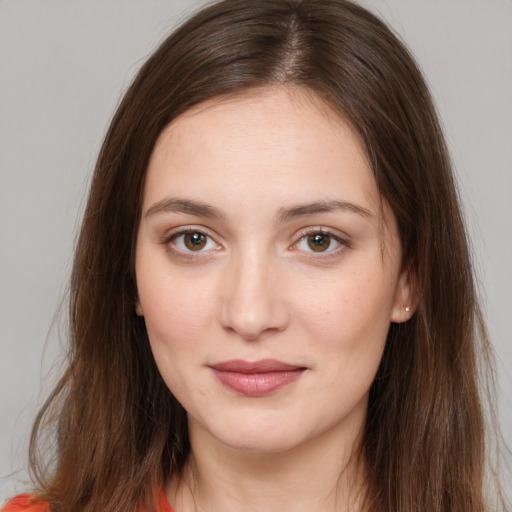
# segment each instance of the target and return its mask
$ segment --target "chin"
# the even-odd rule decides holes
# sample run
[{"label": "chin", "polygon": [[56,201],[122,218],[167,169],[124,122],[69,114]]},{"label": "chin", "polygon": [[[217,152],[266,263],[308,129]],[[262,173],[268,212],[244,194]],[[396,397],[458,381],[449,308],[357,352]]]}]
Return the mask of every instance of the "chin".
[{"label": "chin", "polygon": [[259,418],[249,415],[242,418],[224,417],[224,421],[213,424],[195,422],[193,419],[189,420],[190,435],[198,440],[202,437],[203,439],[212,438],[222,445],[236,451],[258,453],[280,453],[292,449],[306,440],[306,436],[292,430],[289,419],[265,417]]},{"label": "chin", "polygon": [[269,454],[275,453],[276,454],[288,451],[296,447],[301,442],[297,442],[288,435],[280,436],[269,436],[268,433],[259,435],[255,434],[251,435],[245,432],[238,436],[224,436],[218,440],[231,449],[239,452]]}]

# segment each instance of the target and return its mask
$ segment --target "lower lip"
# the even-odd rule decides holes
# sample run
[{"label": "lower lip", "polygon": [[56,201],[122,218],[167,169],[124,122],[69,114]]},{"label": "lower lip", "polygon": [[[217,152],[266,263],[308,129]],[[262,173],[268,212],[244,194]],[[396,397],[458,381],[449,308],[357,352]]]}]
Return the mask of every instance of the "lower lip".
[{"label": "lower lip", "polygon": [[274,371],[259,373],[245,373],[233,371],[224,371],[213,369],[216,376],[223,385],[239,393],[249,396],[260,396],[268,394],[291,383],[299,378],[303,374],[304,368],[298,368],[294,370],[278,371]]}]

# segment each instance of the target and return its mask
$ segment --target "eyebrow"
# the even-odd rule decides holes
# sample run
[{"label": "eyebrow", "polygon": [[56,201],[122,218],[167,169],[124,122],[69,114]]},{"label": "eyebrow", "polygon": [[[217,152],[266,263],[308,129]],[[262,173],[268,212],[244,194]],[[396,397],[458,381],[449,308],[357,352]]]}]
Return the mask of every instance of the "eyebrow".
[{"label": "eyebrow", "polygon": [[[355,213],[369,219],[373,219],[375,216],[370,210],[361,206],[350,202],[339,200],[330,200],[328,201],[321,201],[282,208],[278,212],[276,218],[276,222],[283,222],[309,215],[338,211]],[[150,207],[145,214],[146,217],[163,212],[183,213],[201,217],[224,219],[225,215],[222,211],[215,207],[203,202],[189,199],[167,198],[157,202]]]},{"label": "eyebrow", "polygon": [[280,209],[277,215],[277,220],[281,222],[288,221],[293,219],[299,217],[321,213],[327,213],[335,211],[350,212],[355,213],[368,219],[372,219],[376,216],[370,210],[361,206],[350,202],[339,200],[330,200],[328,201],[322,201]]},{"label": "eyebrow", "polygon": [[163,212],[170,212],[190,214],[200,217],[215,218],[225,218],[224,214],[218,209],[212,206],[202,202],[188,199],[168,198],[157,202],[150,207],[145,214],[146,217]]}]

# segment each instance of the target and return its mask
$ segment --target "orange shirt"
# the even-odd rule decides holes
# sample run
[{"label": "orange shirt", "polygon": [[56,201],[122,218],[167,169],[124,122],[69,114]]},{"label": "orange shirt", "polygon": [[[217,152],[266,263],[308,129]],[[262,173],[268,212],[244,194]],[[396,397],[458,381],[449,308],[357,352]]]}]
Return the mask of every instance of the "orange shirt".
[{"label": "orange shirt", "polygon": [[31,495],[27,494],[20,494],[10,499],[2,508],[2,512],[51,512],[48,504],[44,502],[40,501],[36,499]]},{"label": "orange shirt", "polygon": [[[51,512],[48,503],[36,499],[33,495],[27,494],[20,494],[11,499],[1,508],[1,512]],[[162,491],[159,497],[158,512],[174,512],[167,499],[165,492]]]}]

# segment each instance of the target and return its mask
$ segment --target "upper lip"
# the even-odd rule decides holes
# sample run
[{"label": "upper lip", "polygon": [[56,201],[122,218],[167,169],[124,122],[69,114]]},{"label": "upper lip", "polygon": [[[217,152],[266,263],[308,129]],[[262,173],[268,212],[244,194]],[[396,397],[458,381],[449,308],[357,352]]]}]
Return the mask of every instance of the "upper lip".
[{"label": "upper lip", "polygon": [[291,364],[285,363],[281,361],[273,359],[265,359],[253,362],[237,359],[229,360],[208,365],[213,369],[220,371],[234,372],[250,374],[260,373],[292,371],[300,369],[303,369],[303,367]]}]

